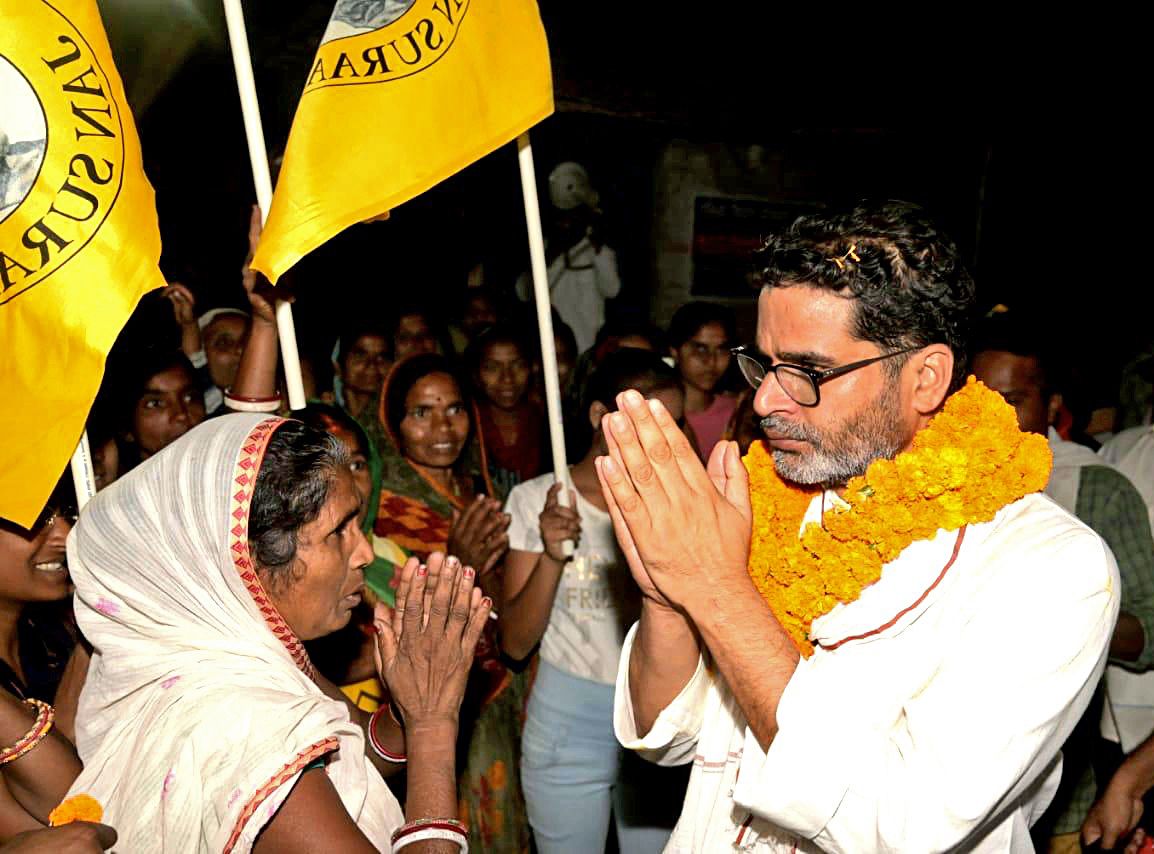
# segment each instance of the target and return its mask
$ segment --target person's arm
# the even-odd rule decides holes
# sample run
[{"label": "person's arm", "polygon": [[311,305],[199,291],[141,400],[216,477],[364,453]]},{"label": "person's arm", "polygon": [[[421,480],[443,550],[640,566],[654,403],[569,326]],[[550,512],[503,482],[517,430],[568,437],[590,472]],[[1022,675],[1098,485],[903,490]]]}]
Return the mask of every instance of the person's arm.
[{"label": "person's arm", "polygon": [[114,829],[106,825],[88,822],[74,822],[60,827],[35,829],[19,833],[0,846],[1,854],[98,854],[111,848],[116,844],[117,835]]},{"label": "person's arm", "polygon": [[[516,545],[540,544],[541,552],[512,548],[505,561],[501,619],[501,647],[510,657],[518,661],[528,658],[541,639],[548,625],[559,583],[569,558],[564,555],[562,543],[567,539],[577,543],[580,535],[580,518],[573,499],[569,508],[559,505],[558,496],[562,485],[559,481],[549,488],[545,506],[539,515],[537,536],[525,537],[524,519],[518,518],[517,530],[512,532],[517,539]],[[510,516],[520,515],[511,496],[508,509]]]},{"label": "person's arm", "polygon": [[206,363],[200,331],[195,312],[195,298],[191,291],[183,284],[172,282],[161,293],[162,297],[169,300],[173,307],[174,318],[181,330],[181,349],[197,369],[203,367]]},{"label": "person's arm", "polygon": [[1089,466],[1082,470],[1077,509],[1080,517],[1104,539],[1114,555],[1121,577],[1121,612],[1111,641],[1110,656],[1115,662],[1136,670],[1145,670],[1154,664],[1154,545],[1146,506],[1139,492],[1123,474],[1104,466]]},{"label": "person's arm", "polygon": [[1112,777],[1101,797],[1092,806],[1082,827],[1082,839],[1087,846],[1099,843],[1101,849],[1110,850],[1136,826],[1142,815],[1144,797],[1154,786],[1154,736],[1151,736],[1134,750],[1125,760]]},{"label": "person's arm", "polygon": [[4,842],[22,833],[43,828],[44,822],[36,820],[13,796],[5,783],[3,775],[0,775],[0,842]]},{"label": "person's arm", "polygon": [[324,852],[339,851],[351,854],[377,854],[377,850],[363,834],[352,819],[327,775],[321,768],[303,772],[289,795],[255,840],[252,848],[253,854],[320,854]]},{"label": "person's arm", "polygon": [[621,288],[621,284],[614,250],[607,246],[596,248],[593,257],[593,263],[596,276],[597,287],[602,296],[608,299],[617,296]]},{"label": "person's arm", "polygon": [[[707,474],[689,441],[659,401],[646,402],[636,391],[628,391],[618,397],[620,411],[606,416],[605,426],[611,456],[602,459],[599,471],[612,511],[620,515],[619,540],[625,530],[657,596],[687,615],[710,652],[763,749],[771,743],[776,732],[776,706],[798,662],[798,652],[751,582],[747,570],[752,517],[747,476],[734,443],[719,443],[714,449]],[[657,696],[682,689],[684,679],[669,685],[632,685],[635,709],[644,717],[661,703]],[[676,648],[683,663],[690,658],[688,640]],[[640,677],[648,661],[630,662]]]},{"label": "person's arm", "polygon": [[[0,774],[14,800],[33,817],[46,824],[49,812],[62,801],[81,770],[82,766],[71,743],[53,728],[43,738],[36,746],[22,756],[0,767]],[[37,718],[36,710],[4,691],[0,691],[0,745],[12,745],[22,738],[33,726]]]},{"label": "person's arm", "polygon": [[242,281],[252,309],[252,323],[247,343],[241,357],[234,382],[226,397],[226,406],[230,395],[239,400],[268,400],[277,398],[276,376],[279,347],[275,309],[272,303],[257,289],[258,275],[249,265],[261,232],[260,209],[254,204],[251,214],[249,236],[249,254],[242,270]]}]

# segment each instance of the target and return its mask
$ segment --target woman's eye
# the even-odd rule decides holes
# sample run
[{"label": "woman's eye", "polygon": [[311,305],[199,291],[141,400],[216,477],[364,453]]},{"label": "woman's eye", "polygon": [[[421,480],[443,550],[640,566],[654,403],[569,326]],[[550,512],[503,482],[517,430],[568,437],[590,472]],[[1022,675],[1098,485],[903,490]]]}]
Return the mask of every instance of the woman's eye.
[{"label": "woman's eye", "polygon": [[446,411],[448,415],[459,415],[465,411],[464,406],[460,404],[453,404],[448,407]]},{"label": "woman's eye", "polygon": [[423,418],[428,416],[428,407],[418,407],[413,409],[409,410],[408,415],[414,418]]},{"label": "woman's eye", "polygon": [[148,399],[143,402],[144,409],[157,409],[162,408],[164,401],[160,399]]},{"label": "woman's eye", "polygon": [[367,463],[362,460],[354,460],[349,464],[350,471],[357,472],[363,471],[367,469]]}]

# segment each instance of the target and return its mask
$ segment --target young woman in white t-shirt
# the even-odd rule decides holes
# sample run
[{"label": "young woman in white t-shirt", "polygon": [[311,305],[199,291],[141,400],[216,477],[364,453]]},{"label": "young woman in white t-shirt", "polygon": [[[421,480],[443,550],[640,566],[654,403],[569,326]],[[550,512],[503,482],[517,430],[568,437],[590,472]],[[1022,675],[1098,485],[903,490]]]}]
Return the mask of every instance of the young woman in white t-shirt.
[{"label": "young woman in white t-shirt", "polygon": [[[640,596],[619,549],[594,467],[595,457],[608,453],[600,428],[602,417],[616,407],[615,396],[630,387],[661,401],[675,418],[682,418],[684,395],[678,375],[653,352],[625,348],[609,356],[589,381],[585,411],[592,436],[587,454],[569,470],[576,493],[570,507],[560,506],[552,473],[516,486],[508,498],[510,552],[506,558],[501,618],[502,648],[513,659],[525,659],[540,647],[540,667],[529,702],[522,742],[521,778],[530,820],[539,854],[604,851],[611,814],[615,817],[620,852],[661,852],[677,819],[687,777],[682,769],[659,768],[622,749],[615,738],[612,721],[614,687],[623,639],[639,612]],[[566,559],[561,546],[566,538],[576,543],[575,555]]]}]

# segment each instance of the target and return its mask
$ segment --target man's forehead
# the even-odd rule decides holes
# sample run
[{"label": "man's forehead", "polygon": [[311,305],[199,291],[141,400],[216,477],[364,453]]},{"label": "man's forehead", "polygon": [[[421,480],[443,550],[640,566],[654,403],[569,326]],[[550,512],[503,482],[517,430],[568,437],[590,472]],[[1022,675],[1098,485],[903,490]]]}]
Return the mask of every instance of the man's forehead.
[{"label": "man's forehead", "polygon": [[989,384],[993,383],[1003,389],[1022,388],[1042,385],[1044,374],[1039,361],[1035,356],[1016,354],[1008,351],[996,350],[984,350],[974,355],[973,367],[983,381]]},{"label": "man's forehead", "polygon": [[798,353],[832,354],[853,345],[858,341],[850,333],[853,305],[852,301],[820,289],[803,285],[767,288],[760,294],[758,308],[757,345],[768,354],[789,352]]}]

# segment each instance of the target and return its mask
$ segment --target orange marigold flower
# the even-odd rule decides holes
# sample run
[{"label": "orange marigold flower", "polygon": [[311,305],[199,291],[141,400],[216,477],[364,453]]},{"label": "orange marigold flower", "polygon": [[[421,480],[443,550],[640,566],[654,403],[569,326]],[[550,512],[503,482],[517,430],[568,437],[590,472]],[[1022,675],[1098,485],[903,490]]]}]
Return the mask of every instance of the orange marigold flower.
[{"label": "orange marigold flower", "polygon": [[65,800],[49,813],[49,825],[54,827],[69,824],[76,821],[99,822],[103,820],[103,809],[100,803],[94,798],[86,794],[77,794]]}]

